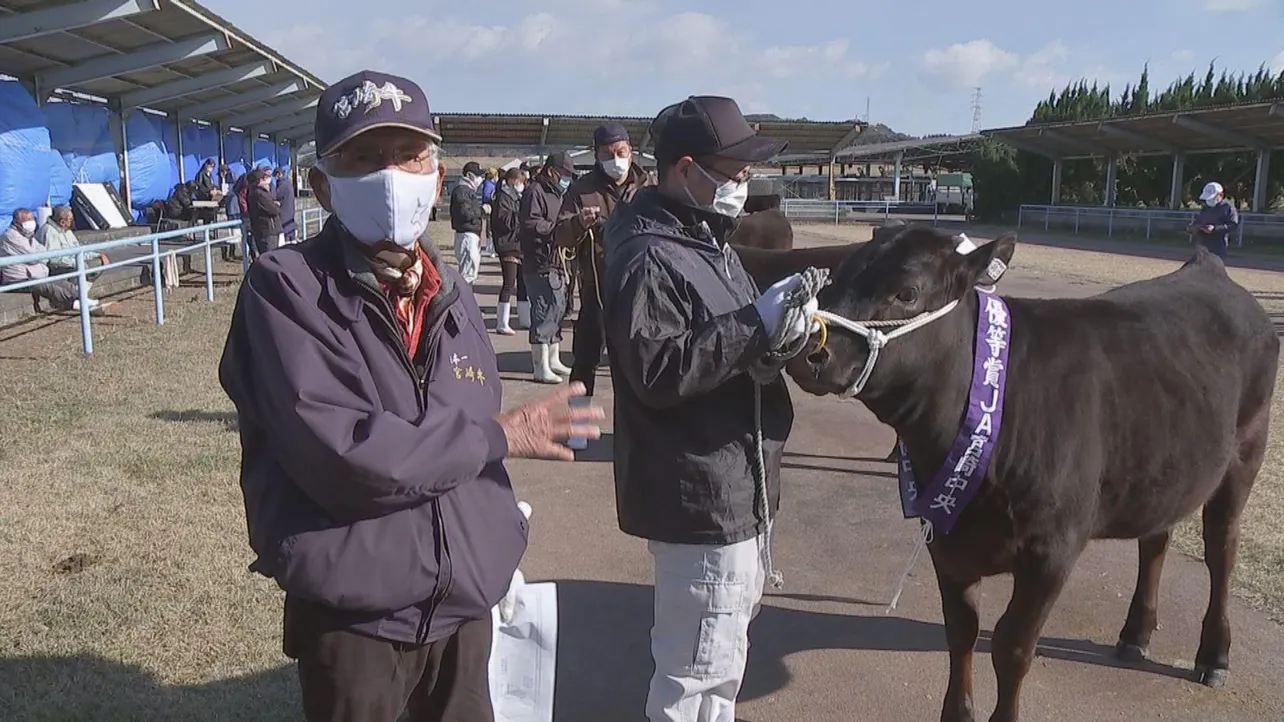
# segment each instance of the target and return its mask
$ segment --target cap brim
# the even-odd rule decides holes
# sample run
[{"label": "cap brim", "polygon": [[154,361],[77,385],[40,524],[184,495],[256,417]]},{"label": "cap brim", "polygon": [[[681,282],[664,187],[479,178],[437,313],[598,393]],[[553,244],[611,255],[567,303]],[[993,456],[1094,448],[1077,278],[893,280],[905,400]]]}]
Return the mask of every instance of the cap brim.
[{"label": "cap brim", "polygon": [[1205,201],[1215,197],[1218,193],[1218,191],[1206,191],[1199,196],[1200,200]]},{"label": "cap brim", "polygon": [[332,154],[344,144],[363,133],[380,128],[399,128],[407,130],[423,135],[436,142],[440,143],[443,139],[437,132],[424,129],[424,128],[403,123],[389,122],[382,122],[359,127],[339,136],[325,148],[318,151],[317,156],[321,157]]},{"label": "cap brim", "polygon": [[759,135],[755,135],[720,151],[716,155],[723,158],[750,163],[765,162],[781,154],[788,146],[788,142]]}]

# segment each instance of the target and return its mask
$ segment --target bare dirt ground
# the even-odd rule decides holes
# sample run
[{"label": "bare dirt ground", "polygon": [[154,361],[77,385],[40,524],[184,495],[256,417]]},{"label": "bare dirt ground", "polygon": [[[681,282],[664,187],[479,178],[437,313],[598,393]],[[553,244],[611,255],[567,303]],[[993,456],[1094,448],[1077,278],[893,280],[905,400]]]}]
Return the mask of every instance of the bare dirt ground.
[{"label": "bare dirt ground", "polygon": [[[199,281],[166,295],[166,325],[154,325],[150,292],[135,292],[95,323],[96,353],[82,357],[75,318],[41,318],[0,332],[0,611],[0,718],[7,720],[298,720],[295,672],[280,652],[280,593],[272,582],[251,574],[238,479],[239,454],[234,414],[215,377],[240,268],[221,265],[215,304],[206,303]],[[786,589],[770,593],[752,631],[753,652],[737,715],[751,722],[935,719],[945,683],[944,637],[930,565],[920,562],[896,612],[883,609],[909,551],[914,526],[899,517],[891,465],[881,462],[894,436],[858,405],[794,392],[798,420],[785,457],[785,494],[774,557],[786,576]],[[1232,679],[1226,690],[1210,691],[1188,680],[1207,596],[1207,574],[1197,561],[1173,554],[1167,563],[1153,664],[1123,668],[1107,655],[1125,615],[1135,572],[1135,547],[1102,542],[1086,553],[1044,631],[1039,658],[1025,686],[1026,721],[1150,720],[1276,722],[1284,717],[1284,691],[1278,684],[1284,632],[1263,613],[1237,602],[1233,617]],[[644,545],[616,529],[609,432],[571,464],[523,461],[510,464],[518,494],[534,505],[531,545],[522,568],[531,580],[557,580],[561,610],[557,719],[569,722],[640,720],[649,665],[650,567]],[[1163,272],[1172,262],[1047,249],[1024,243],[1001,290],[1012,295],[1089,295],[1115,283]],[[1283,461],[1278,440],[1250,505],[1238,581],[1241,592],[1261,605],[1281,603],[1282,539],[1269,520],[1280,516]],[[494,337],[509,405],[546,390],[530,383],[525,337]],[[989,630],[1006,602],[1010,583],[997,578],[984,584],[982,625]],[[978,706],[988,712],[995,689],[983,640],[977,666]],[[1234,273],[1260,296],[1284,292],[1275,274]],[[485,310],[493,309],[499,270],[488,263],[476,288]],[[799,228],[800,243],[838,242],[806,228]],[[599,401],[611,407],[609,377],[599,378]]]}]

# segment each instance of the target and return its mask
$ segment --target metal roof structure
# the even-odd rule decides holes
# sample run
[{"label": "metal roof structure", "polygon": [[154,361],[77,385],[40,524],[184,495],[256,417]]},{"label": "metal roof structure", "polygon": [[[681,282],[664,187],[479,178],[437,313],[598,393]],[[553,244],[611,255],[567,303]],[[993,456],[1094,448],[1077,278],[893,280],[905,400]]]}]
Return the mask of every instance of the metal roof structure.
[{"label": "metal roof structure", "polygon": [[1260,151],[1284,147],[1284,102],[1266,102],[1212,107],[1085,121],[1070,121],[985,130],[982,134],[1018,149],[1061,160],[1122,155],[1187,155],[1191,154]]},{"label": "metal roof structure", "polygon": [[[899,155],[903,163],[912,164],[920,160],[935,159],[943,156],[964,154],[972,151],[976,143],[985,138],[980,134],[934,136],[896,141],[851,145],[833,154],[832,159],[838,162],[892,162]],[[816,154],[790,153],[777,158],[776,163],[806,165],[829,162],[831,156]]]},{"label": "metal roof structure", "polygon": [[[649,149],[652,145],[648,130],[653,118],[557,115],[440,114],[435,118],[446,146],[457,145],[480,146],[492,145],[538,149],[543,152],[583,148],[591,145],[594,129],[605,122],[615,122],[625,126],[638,149]],[[762,134],[789,142],[789,151],[832,154],[850,146],[865,125],[857,121],[832,122],[814,121],[763,121],[750,123]]]},{"label": "metal roof structure", "polygon": [[326,83],[191,0],[0,0],[0,72],[22,80],[40,103],[62,90],[102,98],[122,114],[137,108],[150,108],[186,119],[207,121],[299,144],[311,138],[314,107]]}]

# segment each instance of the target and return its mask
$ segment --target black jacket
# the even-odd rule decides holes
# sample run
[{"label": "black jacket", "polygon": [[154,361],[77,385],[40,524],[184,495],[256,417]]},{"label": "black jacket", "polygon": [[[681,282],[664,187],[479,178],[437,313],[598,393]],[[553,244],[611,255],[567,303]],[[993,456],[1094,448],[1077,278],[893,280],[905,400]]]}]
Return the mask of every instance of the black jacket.
[{"label": "black jacket", "polygon": [[523,193],[519,214],[521,225],[519,240],[525,270],[541,273],[548,271],[556,267],[560,268],[554,238],[556,223],[562,200],[562,191],[558,185],[541,175],[532,178]]},{"label": "black jacket", "polygon": [[280,207],[273,196],[271,189],[256,184],[247,190],[247,201],[251,232],[255,238],[265,242],[270,238],[282,233],[282,225],[280,213]]},{"label": "black jacket", "polygon": [[472,233],[481,234],[482,230],[483,212],[475,190],[462,180],[451,190],[450,203],[450,213],[452,229],[458,233]]},{"label": "black jacket", "polygon": [[[733,250],[722,242],[735,224],[725,217],[693,210],[665,198],[654,188],[643,188],[630,203],[619,206],[605,224],[606,273],[603,280],[604,320],[614,388],[614,468],[619,526],[627,534],[669,543],[736,543],[765,532],[765,524],[756,511],[754,382],[746,370],[768,352],[769,342],[754,304],[760,293]],[[794,420],[791,400],[783,377],[762,388],[762,432],[769,504],[773,512],[779,503],[779,474],[782,452]]]},{"label": "black jacket", "polygon": [[494,193],[490,221],[490,231],[496,253],[509,257],[515,256],[520,260],[520,244],[518,238],[520,227],[520,211],[521,197],[509,185],[505,184]]}]

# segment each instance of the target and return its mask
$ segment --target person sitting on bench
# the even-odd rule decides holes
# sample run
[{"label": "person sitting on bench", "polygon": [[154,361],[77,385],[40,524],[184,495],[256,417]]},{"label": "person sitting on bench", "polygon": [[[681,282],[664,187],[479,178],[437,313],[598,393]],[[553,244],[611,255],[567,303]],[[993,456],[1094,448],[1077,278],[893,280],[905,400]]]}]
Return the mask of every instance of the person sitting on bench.
[{"label": "person sitting on bench", "polygon": [[[75,251],[81,246],[72,229],[74,222],[73,212],[69,206],[59,205],[53,207],[49,220],[36,231],[35,240],[47,250],[66,249],[72,253],[46,261],[52,276],[74,271],[76,267],[76,258]],[[85,252],[84,265],[86,269],[99,267],[109,262],[105,254],[98,252]],[[97,278],[100,272],[86,273],[87,280],[92,281]]]},{"label": "person sitting on bench", "polygon": [[[36,222],[34,213],[28,208],[18,208],[13,212],[11,224],[0,237],[0,256],[22,256],[42,252],[46,250],[35,238]],[[34,311],[40,312],[40,298],[48,299],[56,310],[79,310],[79,289],[75,281],[68,279],[59,279],[23,289],[31,293]],[[0,267],[0,286],[48,277],[51,271],[45,261],[33,261]],[[94,299],[89,299],[90,312],[96,311],[100,302]]]}]

